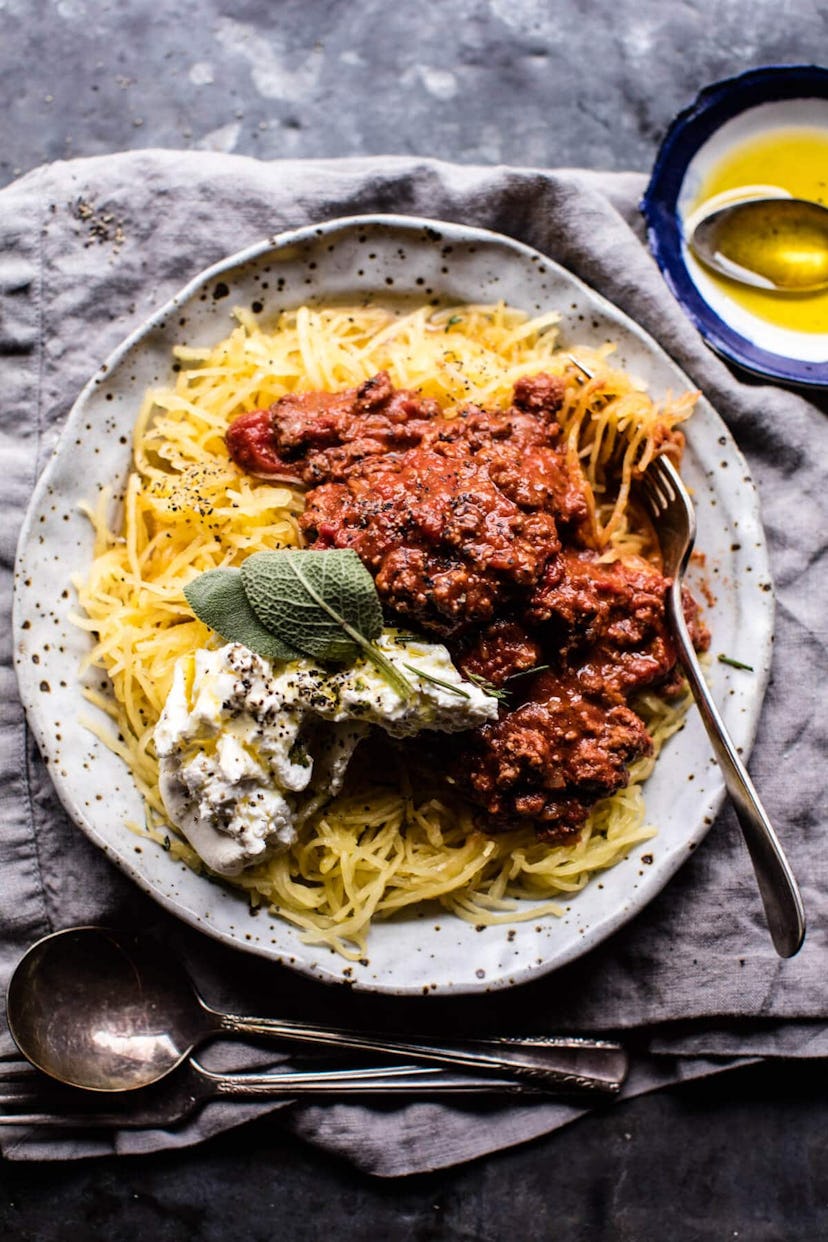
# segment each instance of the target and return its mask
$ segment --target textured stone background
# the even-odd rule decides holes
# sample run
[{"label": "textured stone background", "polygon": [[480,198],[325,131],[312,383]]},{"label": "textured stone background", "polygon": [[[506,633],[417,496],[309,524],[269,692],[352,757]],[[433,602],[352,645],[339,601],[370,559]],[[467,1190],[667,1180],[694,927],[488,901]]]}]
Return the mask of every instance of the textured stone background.
[{"label": "textured stone background", "polygon": [[[648,170],[669,120],[707,83],[763,63],[828,62],[828,5],[822,0],[255,0],[0,0],[0,184],[46,161],[145,146],[233,151],[263,158],[415,153],[473,162]],[[88,1239],[220,1242],[225,1239],[359,1242],[363,1240],[573,1242],[814,1242],[828,1235],[828,1092],[822,1071],[806,1066],[763,1067],[640,1100],[586,1120],[549,1139],[463,1168],[393,1184],[374,1183],[335,1161],[281,1140],[260,1123],[185,1153],[66,1166],[0,1165],[0,1236],[14,1242],[84,1242]]]},{"label": "textured stone background", "polygon": [[663,129],[705,83],[757,65],[826,59],[828,40],[825,0],[396,0],[160,0],[0,0],[0,62],[4,122],[0,173],[6,180],[44,161],[127,148],[154,146],[218,149],[267,158],[414,153],[472,162],[649,169]]}]

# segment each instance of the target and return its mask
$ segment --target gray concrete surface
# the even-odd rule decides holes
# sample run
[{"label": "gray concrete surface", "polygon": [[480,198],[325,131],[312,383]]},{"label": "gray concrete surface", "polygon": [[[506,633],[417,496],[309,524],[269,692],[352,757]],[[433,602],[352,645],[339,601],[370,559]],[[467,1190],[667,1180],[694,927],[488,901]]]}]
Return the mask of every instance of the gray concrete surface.
[{"label": "gray concrete surface", "polygon": [[705,83],[760,64],[808,62],[828,52],[827,5],[821,0],[398,0],[176,0],[0,0],[0,55],[4,117],[0,175],[7,180],[44,161],[134,147],[211,148],[269,158],[417,152],[470,162],[648,169],[665,126]]}]

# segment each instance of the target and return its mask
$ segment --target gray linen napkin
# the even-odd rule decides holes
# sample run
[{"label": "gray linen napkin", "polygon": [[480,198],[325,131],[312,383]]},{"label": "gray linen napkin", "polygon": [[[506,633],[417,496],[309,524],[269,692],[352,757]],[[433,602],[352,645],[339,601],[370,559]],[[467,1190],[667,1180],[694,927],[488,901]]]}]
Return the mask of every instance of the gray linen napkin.
[{"label": "gray linen napkin", "polygon": [[[774,670],[750,766],[802,884],[809,920],[809,938],[798,958],[781,963],[770,945],[745,850],[728,810],[668,888],[636,920],[580,962],[522,988],[488,997],[406,1000],[361,996],[322,986],[222,947],[172,921],[109,864],[65,818],[25,727],[11,669],[9,627],[2,632],[0,835],[0,979],[4,984],[19,954],[39,935],[70,924],[106,920],[159,930],[184,953],[210,1000],[233,1008],[404,1029],[622,1031],[635,1052],[629,1095],[766,1056],[828,1056],[828,999],[824,984],[828,860],[823,850],[826,629],[825,519],[828,424],[816,406],[790,392],[737,378],[705,346],[673,300],[646,250],[637,206],[645,181],[636,174],[469,167],[406,158],[264,163],[236,156],[148,151],[60,164],[40,169],[0,192],[0,431],[4,477],[0,506],[3,605],[8,610],[17,531],[34,484],[78,390],[116,344],[201,268],[268,234],[341,215],[388,210],[477,224],[511,234],[558,260],[626,311],[663,345],[725,418],[748,459],[760,492],[778,596]],[[559,1103],[457,1107],[419,1103],[403,1107],[295,1106],[278,1112],[279,1123],[377,1174],[389,1176],[441,1167],[548,1132],[578,1115]],[[256,1110],[211,1106],[192,1123],[173,1132],[112,1134],[86,1142],[15,1130],[0,1135],[4,1154],[21,1158],[64,1158],[112,1151],[137,1152],[192,1143],[244,1119]],[[273,1054],[217,1049],[224,1064],[241,1064]]]}]

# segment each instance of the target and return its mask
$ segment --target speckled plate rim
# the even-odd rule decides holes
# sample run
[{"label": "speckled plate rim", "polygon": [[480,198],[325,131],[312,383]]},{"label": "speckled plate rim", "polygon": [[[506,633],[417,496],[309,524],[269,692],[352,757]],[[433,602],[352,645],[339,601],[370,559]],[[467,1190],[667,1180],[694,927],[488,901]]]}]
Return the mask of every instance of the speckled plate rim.
[{"label": "speckled plate rim", "polygon": [[[585,953],[647,906],[706,834],[723,799],[723,785],[699,721],[692,711],[684,730],[669,742],[647,789],[659,788],[661,811],[656,839],[567,902],[564,917],[475,929],[461,920],[426,910],[415,917],[378,924],[372,931],[368,961],[349,964],[329,951],[301,945],[292,926],[262,914],[254,921],[237,894],[194,874],[150,842],[143,849],[123,824],[130,814],[140,819],[140,799],[124,764],[91,735],[74,726],[56,741],[54,710],[90,714],[76,677],[79,657],[87,646],[82,633],[69,620],[71,600],[62,598],[53,608],[37,599],[57,600],[72,571],[83,570],[91,555],[92,536],[77,504],[90,495],[96,472],[107,478],[106,462],[93,458],[88,476],[71,467],[72,454],[99,416],[108,435],[109,452],[123,477],[129,465],[129,442],[135,411],[123,394],[148,386],[138,374],[143,363],[164,358],[167,379],[172,345],[180,337],[193,341],[194,328],[181,333],[186,312],[215,307],[217,298],[274,263],[298,267],[296,296],[283,296],[279,306],[298,305],[327,254],[369,239],[391,266],[368,274],[373,300],[389,296],[381,271],[399,268],[399,255],[406,280],[419,261],[423,270],[446,271],[428,248],[462,252],[472,267],[491,260],[491,296],[534,290],[522,303],[527,310],[561,304],[550,301],[550,289],[569,303],[563,318],[562,342],[619,341],[618,364],[634,370],[655,390],[691,385],[669,356],[640,327],[572,274],[533,249],[501,234],[441,221],[393,215],[347,217],[285,233],[226,258],[196,277],[117,348],[83,390],[35,491],[20,538],[14,604],[15,665],[24,709],[64,807],[96,845],[169,912],[230,946],[276,961],[324,982],[344,982],[356,988],[405,995],[500,990],[556,969]],[[714,583],[723,602],[713,619],[718,640],[738,654],[741,640],[749,639],[753,668],[749,674],[714,663],[709,674],[735,743],[749,754],[769,673],[774,603],[756,490],[743,459],[721,419],[702,398],[695,414],[685,465],[695,491],[702,547],[714,558]],[[326,293],[316,301],[330,300],[336,284],[349,289],[352,298],[369,292],[353,276],[353,261],[327,260],[331,265]],[[448,300],[470,300],[481,284],[475,275],[449,281],[439,290]],[[95,764],[108,777],[105,796],[93,793]],[[213,341],[226,334],[228,323],[207,333]],[[405,289],[408,298],[423,295],[412,283]]]},{"label": "speckled plate rim", "polygon": [[828,69],[813,65],[765,66],[707,86],[673,121],[661,145],[640,207],[646,219],[649,246],[671,291],[708,344],[721,355],[755,375],[803,387],[821,388],[828,385],[828,363],[799,360],[764,349],[737,332],[708,304],[693,279],[685,261],[680,220],[679,201],[685,174],[697,152],[726,122],[755,106],[770,102],[811,98],[828,99]]}]

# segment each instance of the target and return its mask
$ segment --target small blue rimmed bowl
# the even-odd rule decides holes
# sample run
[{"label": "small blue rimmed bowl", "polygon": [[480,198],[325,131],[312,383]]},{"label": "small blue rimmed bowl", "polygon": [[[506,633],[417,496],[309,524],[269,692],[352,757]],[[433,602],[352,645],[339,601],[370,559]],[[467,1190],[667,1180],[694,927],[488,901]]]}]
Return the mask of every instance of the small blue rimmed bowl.
[{"label": "small blue rimmed bowl", "polygon": [[[641,207],[646,220],[650,247],[672,292],[710,346],[725,358],[756,375],[789,384],[810,387],[828,387],[828,310],[823,325],[820,307],[808,331],[784,325],[784,313],[776,323],[768,314],[757,314],[728,284],[707,271],[689,250],[684,240],[684,220],[698,205],[706,183],[728,159],[753,142],[794,131],[824,134],[828,151],[828,69],[812,66],[776,66],[757,69],[707,87],[690,107],[674,120],[662,144]],[[824,178],[828,183],[828,160]]]}]

